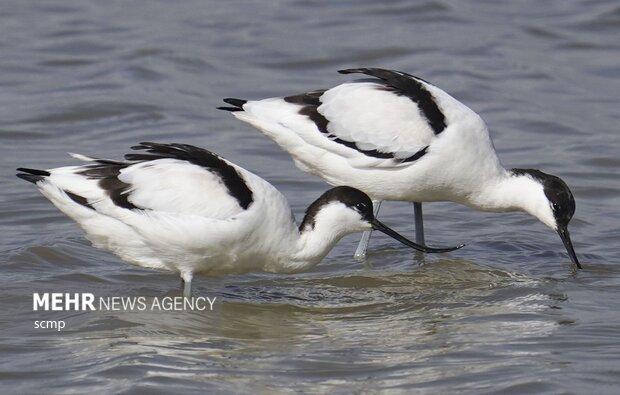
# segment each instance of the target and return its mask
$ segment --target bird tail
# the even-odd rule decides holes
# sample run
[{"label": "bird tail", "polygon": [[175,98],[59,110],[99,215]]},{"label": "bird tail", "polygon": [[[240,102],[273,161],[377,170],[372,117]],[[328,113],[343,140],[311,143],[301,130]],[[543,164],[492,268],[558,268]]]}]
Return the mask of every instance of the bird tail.
[{"label": "bird tail", "polygon": [[243,105],[247,103],[247,100],[231,98],[226,98],[222,100],[228,104],[232,105],[234,107],[227,107],[229,106],[221,107],[217,107],[217,109],[232,112],[243,111]]},{"label": "bird tail", "polygon": [[50,174],[48,171],[35,169],[23,168],[17,168],[16,170],[20,172],[16,174],[16,176],[27,181],[32,183],[36,183],[45,179],[45,177],[50,176]]}]

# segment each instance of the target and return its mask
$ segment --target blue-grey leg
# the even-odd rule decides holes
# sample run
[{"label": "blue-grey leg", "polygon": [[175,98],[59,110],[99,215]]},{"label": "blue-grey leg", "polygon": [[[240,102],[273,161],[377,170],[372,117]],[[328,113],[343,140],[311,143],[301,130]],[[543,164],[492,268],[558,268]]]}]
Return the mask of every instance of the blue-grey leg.
[{"label": "blue-grey leg", "polygon": [[192,277],[194,277],[190,274],[183,274],[181,278],[182,278],[183,290],[183,295],[186,299],[191,297],[191,285]]},{"label": "blue-grey leg", "polygon": [[425,245],[425,240],[424,229],[423,218],[422,203],[414,202],[413,205],[414,205],[415,227],[415,237],[416,243],[421,245]]},{"label": "blue-grey leg", "polygon": [[[368,245],[372,230],[364,231],[360,241],[353,257],[358,260],[365,260],[366,256]],[[382,201],[373,201],[374,212],[374,216],[377,217]]]}]

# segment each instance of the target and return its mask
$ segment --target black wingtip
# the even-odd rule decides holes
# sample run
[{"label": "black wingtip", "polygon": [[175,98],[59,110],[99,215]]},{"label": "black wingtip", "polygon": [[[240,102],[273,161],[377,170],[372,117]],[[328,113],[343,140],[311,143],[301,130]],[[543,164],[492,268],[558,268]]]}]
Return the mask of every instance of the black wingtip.
[{"label": "black wingtip", "polygon": [[344,74],[348,74],[357,73],[361,72],[361,69],[342,69],[337,71],[339,72],[337,73]]},{"label": "black wingtip", "polygon": [[30,174],[22,173],[17,173],[16,175],[17,177],[29,182],[35,184],[40,181],[44,180],[44,176]]},{"label": "black wingtip", "polygon": [[220,107],[217,107],[218,110],[222,110],[226,111],[233,112],[243,111],[243,105],[247,103],[247,100],[232,98],[227,98],[223,99],[223,101],[228,104],[232,105],[233,107],[224,106]]},{"label": "black wingtip", "polygon": [[227,107],[221,106],[223,107],[218,107],[215,109],[222,110],[230,112],[236,112],[243,111],[243,109],[235,107]]},{"label": "black wingtip", "polygon": [[15,175],[20,178],[29,182],[34,183],[44,180],[45,177],[50,176],[49,172],[44,170],[25,168],[16,168],[17,171],[22,172]]},{"label": "black wingtip", "polygon": [[247,100],[232,98],[226,98],[222,100],[226,103],[236,107],[240,108],[244,107],[242,106],[247,103]]},{"label": "black wingtip", "polygon": [[36,169],[26,168],[17,168],[16,170],[20,172],[26,173],[34,175],[43,176],[49,176],[51,175],[48,171]]}]

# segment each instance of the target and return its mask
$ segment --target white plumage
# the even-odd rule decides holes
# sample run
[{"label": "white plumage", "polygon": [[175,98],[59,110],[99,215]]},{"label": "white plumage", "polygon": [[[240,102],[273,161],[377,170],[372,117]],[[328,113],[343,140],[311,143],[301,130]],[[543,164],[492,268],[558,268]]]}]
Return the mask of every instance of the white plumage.
[{"label": "white plumage", "polygon": [[[439,108],[446,112],[446,129],[436,135],[416,104],[407,97],[384,89],[385,85],[378,82],[346,83],[325,91],[320,97],[316,112],[326,120],[328,134],[321,132],[316,122],[299,110],[305,106],[280,98],[250,101],[243,105],[243,111],[232,112],[236,117],[255,126],[285,149],[302,169],[324,178],[332,185],[351,185],[364,191],[377,200],[436,201],[451,200],[466,204],[471,191],[458,186],[475,184],[476,180],[501,178],[506,172],[501,166],[489,138],[486,126],[478,115],[438,88],[433,89]],[[376,150],[380,154],[393,154],[393,157],[385,158],[366,155],[363,151]],[[416,160],[402,161],[426,148],[426,153]],[[354,142],[359,150],[337,142],[333,137],[349,142]],[[476,169],[469,174],[462,169],[465,165]],[[446,159],[458,157],[458,161]]]},{"label": "white plumage", "polygon": [[[281,194],[268,183],[251,173],[225,160],[221,160],[235,169],[253,192],[254,200],[251,208],[244,210],[222,182],[221,177],[208,169],[181,159],[163,158],[150,161],[123,164],[116,179],[131,186],[129,190],[122,194],[136,209],[130,209],[115,204],[107,191],[101,185],[101,178],[91,178],[81,172],[97,169],[115,168],[114,164],[108,165],[95,162],[91,165],[62,167],[48,170],[51,175],[36,183],[42,193],[62,211],[82,226],[93,244],[111,250],[132,263],[143,266],[191,272],[218,274],[231,269],[214,264],[215,260],[204,260],[223,254],[240,257],[244,255],[245,248],[237,243],[226,245],[228,240],[245,240],[253,236],[248,230],[255,229],[266,219],[280,225],[273,228],[283,238],[294,228],[287,202]],[[240,272],[256,269],[258,265],[271,266],[260,259],[254,259],[244,264],[235,266],[236,271]],[[77,203],[68,197],[67,192],[83,197],[93,209]],[[204,248],[218,245],[219,249]]]},{"label": "white plumage", "polygon": [[269,183],[250,172],[206,150],[183,144],[142,143],[134,149],[148,152],[127,154],[125,162],[94,158],[73,154],[76,158],[87,161],[85,165],[42,170],[20,168],[18,177],[34,183],[51,202],[83,228],[93,245],[112,251],[126,261],[139,266],[178,272],[186,284],[185,294],[189,295],[192,277],[196,274],[215,275],[261,271],[284,273],[303,271],[319,263],[341,237],[349,233],[377,228],[409,246],[430,252],[442,252],[447,250],[421,247],[392,231],[373,217],[373,206],[367,195],[353,188],[343,187],[331,189],[308,208],[301,230],[297,228],[292,212],[284,196]]},{"label": "white plumage", "polygon": [[529,213],[560,234],[572,260],[579,267],[566,227],[574,212],[574,199],[566,184],[558,178],[532,169],[505,169],[497,157],[486,125],[479,115],[439,88],[419,78],[406,73],[391,70],[364,68],[339,71],[344,74],[361,73],[372,78],[344,83],[327,90],[312,91],[304,94],[253,101],[225,99],[233,107],[220,107],[232,112],[235,117],[256,127],[290,154],[300,169],[319,176],[332,185],[350,185],[363,191],[376,201],[395,200],[418,202],[450,201],[466,205],[477,210],[498,212],[519,210]]}]

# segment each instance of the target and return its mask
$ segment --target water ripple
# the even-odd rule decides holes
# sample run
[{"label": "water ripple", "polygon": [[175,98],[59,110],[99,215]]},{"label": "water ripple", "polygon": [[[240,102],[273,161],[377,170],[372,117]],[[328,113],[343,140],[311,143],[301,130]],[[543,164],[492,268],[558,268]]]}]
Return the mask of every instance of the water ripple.
[{"label": "water ripple", "polygon": [[[2,289],[0,384],[6,392],[158,392],[355,392],[446,393],[458,388],[465,393],[592,393],[616,386],[620,279],[618,145],[619,7],[614,1],[556,3],[512,2],[395,1],[381,4],[370,1],[264,3],[190,2],[169,3],[25,2],[9,0],[0,15],[0,137],[3,143],[0,206]],[[91,292],[98,296],[178,296],[180,282],[176,275],[130,267],[108,253],[92,248],[79,229],[25,183],[15,178],[13,170],[20,166],[46,168],[72,163],[66,151],[117,158],[139,140],[178,141],[207,147],[267,178],[287,195],[298,219],[309,202],[328,187],[318,178],[299,172],[285,153],[254,130],[215,109],[228,96],[254,98],[302,92],[346,81],[337,68],[375,66],[402,69],[434,82],[483,116],[506,167],[537,167],[568,180],[578,205],[570,230],[585,270],[573,272],[558,236],[522,213],[482,214],[447,202],[425,205],[428,243],[466,242],[468,247],[448,255],[420,256],[380,235],[373,235],[367,262],[363,265],[351,259],[357,237],[345,238],[323,263],[308,273],[291,276],[260,274],[194,280],[197,294],[217,297],[214,312],[32,312],[32,292]],[[413,222],[411,204],[388,202],[382,206],[381,219],[410,236]],[[42,319],[66,319],[68,328],[60,333],[33,328],[33,321]]]}]

